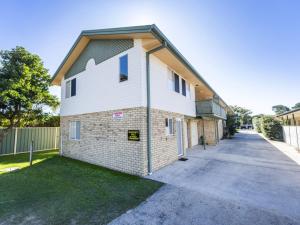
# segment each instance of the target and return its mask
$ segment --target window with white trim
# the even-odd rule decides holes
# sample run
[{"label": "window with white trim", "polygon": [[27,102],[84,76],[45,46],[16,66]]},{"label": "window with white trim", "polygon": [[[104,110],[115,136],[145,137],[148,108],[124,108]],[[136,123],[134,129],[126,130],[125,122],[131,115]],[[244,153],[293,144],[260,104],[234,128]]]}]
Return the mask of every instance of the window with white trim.
[{"label": "window with white trim", "polygon": [[175,84],[174,75],[172,71],[170,70],[168,70],[168,87],[170,91],[175,91]]},{"label": "window with white trim", "polygon": [[191,87],[190,83],[181,77],[170,69],[168,69],[168,89],[175,92],[180,93],[184,96],[189,99],[191,99]]},{"label": "window with white trim", "polygon": [[173,74],[174,76],[174,88],[175,92],[180,93],[180,82],[179,75],[175,73]]},{"label": "window with white trim", "polygon": [[191,92],[190,85],[187,81],[186,84],[186,97],[189,99],[191,99]]},{"label": "window with white trim", "polygon": [[120,82],[127,81],[128,79],[128,56],[127,54],[125,55],[120,57],[119,60],[119,65],[120,75],[119,80]]},{"label": "window with white trim", "polygon": [[80,140],[80,121],[71,121],[69,124],[69,139],[72,140]]},{"label": "window with white trim", "polygon": [[165,118],[165,125],[166,135],[173,135],[174,133],[174,120],[171,118]]},{"label": "window with white trim", "polygon": [[186,93],[186,84],[187,84],[185,80],[183,79],[181,79],[181,92],[183,96],[187,96]]},{"label": "window with white trim", "polygon": [[73,97],[71,96],[76,96],[76,78],[75,78],[71,80],[68,80],[66,83],[66,93],[65,97],[68,98]]}]

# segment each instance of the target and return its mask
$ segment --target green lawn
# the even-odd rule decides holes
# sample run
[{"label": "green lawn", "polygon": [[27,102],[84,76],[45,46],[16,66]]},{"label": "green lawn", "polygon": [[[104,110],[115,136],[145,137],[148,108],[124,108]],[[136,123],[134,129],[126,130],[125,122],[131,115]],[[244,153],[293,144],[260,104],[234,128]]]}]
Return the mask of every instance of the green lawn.
[{"label": "green lawn", "polygon": [[28,154],[21,154],[14,156],[0,156],[0,170],[11,167],[17,167],[22,168],[16,171],[0,173],[0,224],[5,224],[86,224],[105,224],[130,209],[135,207],[158,189],[162,184],[157,182],[117,172],[75,160],[70,159],[58,156],[57,151],[49,151],[45,152],[34,153],[34,163],[32,167],[28,167]]}]

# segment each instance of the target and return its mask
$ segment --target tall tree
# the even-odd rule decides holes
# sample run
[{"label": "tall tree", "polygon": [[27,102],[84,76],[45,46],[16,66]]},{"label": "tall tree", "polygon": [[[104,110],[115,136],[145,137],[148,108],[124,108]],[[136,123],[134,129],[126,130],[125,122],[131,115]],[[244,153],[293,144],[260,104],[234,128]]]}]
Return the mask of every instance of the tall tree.
[{"label": "tall tree", "polygon": [[300,108],[300,102],[296,103],[292,108],[292,109],[296,109]]},{"label": "tall tree", "polygon": [[281,105],[276,105],[272,107],[272,111],[275,112],[276,115],[286,112],[290,110],[287,106]]},{"label": "tall tree", "polygon": [[48,106],[54,109],[58,107],[59,103],[58,99],[49,92],[50,81],[51,79],[47,69],[45,69],[42,61],[39,56],[32,54],[22,47],[17,46],[16,48],[10,50],[0,51],[0,121],[6,121],[6,128],[0,135],[0,143],[1,143],[5,135],[10,128],[20,126],[22,125],[22,121],[30,121],[43,114],[43,107]]},{"label": "tall tree", "polygon": [[238,127],[243,124],[251,124],[252,122],[252,116],[251,118],[252,111],[248,109],[238,106],[234,105],[236,106],[231,106],[231,107],[235,113],[236,117],[237,125]]}]

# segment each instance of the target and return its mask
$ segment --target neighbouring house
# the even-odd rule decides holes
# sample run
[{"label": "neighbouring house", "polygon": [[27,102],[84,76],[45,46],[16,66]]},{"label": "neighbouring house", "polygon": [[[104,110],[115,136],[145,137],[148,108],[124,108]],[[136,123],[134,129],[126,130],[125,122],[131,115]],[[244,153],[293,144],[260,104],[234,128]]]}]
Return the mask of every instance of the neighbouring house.
[{"label": "neighbouring house", "polygon": [[204,139],[207,144],[217,144],[222,137],[227,113],[232,111],[220,97],[182,55],[155,25],[141,26],[82,31],[75,43],[52,78],[52,84],[61,86],[61,151],[62,155],[124,172],[143,176],[171,163],[186,154],[186,149],[197,145]]},{"label": "neighbouring house", "polygon": [[294,147],[300,151],[300,108],[299,108],[277,115],[277,119],[278,118],[282,120],[283,128],[283,135],[284,141]]}]

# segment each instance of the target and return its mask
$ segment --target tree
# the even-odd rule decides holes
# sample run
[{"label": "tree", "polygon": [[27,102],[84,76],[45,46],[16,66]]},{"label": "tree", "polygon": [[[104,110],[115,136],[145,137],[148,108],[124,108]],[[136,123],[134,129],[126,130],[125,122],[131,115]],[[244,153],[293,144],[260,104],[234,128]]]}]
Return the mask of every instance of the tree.
[{"label": "tree", "polygon": [[6,126],[4,132],[1,132],[0,137],[0,143],[1,143],[7,131],[13,127],[21,126],[25,122],[32,121],[43,114],[43,107],[48,106],[54,109],[58,107],[59,103],[58,99],[49,92],[50,81],[51,79],[47,69],[45,69],[42,61],[39,56],[32,54],[22,47],[17,46],[16,48],[10,50],[0,51],[0,121],[5,121],[4,125]]},{"label": "tree", "polygon": [[300,108],[300,102],[296,103],[292,108],[292,109],[296,109]]},{"label": "tree", "polygon": [[234,105],[236,106],[231,106],[231,107],[233,110],[236,116],[236,122],[238,127],[243,124],[251,124],[252,122],[252,116],[251,118],[252,111],[248,109],[238,106]]},{"label": "tree", "polygon": [[235,115],[229,114],[227,115],[226,126],[227,129],[226,130],[227,135],[229,138],[235,134],[236,132],[236,120]]},{"label": "tree", "polygon": [[290,110],[287,106],[281,105],[276,105],[272,107],[272,111],[275,112],[276,115],[278,115],[285,112],[290,111]]},{"label": "tree", "polygon": [[34,120],[27,123],[26,122],[26,126],[33,127],[59,127],[60,125],[60,116],[58,115],[53,115],[49,113],[45,113],[41,115]]}]

